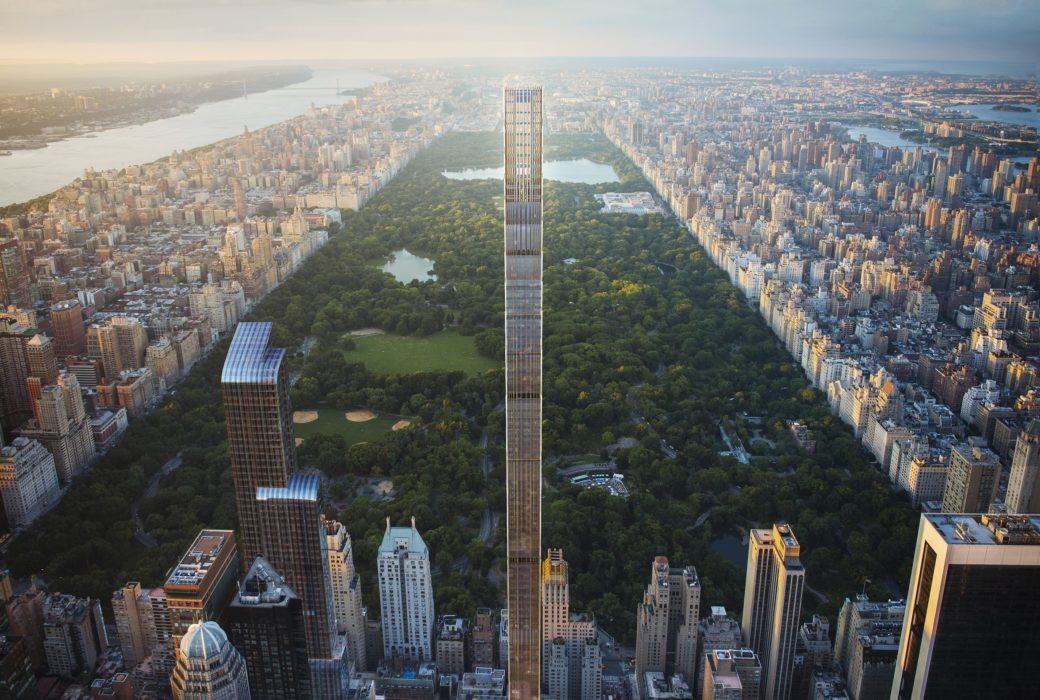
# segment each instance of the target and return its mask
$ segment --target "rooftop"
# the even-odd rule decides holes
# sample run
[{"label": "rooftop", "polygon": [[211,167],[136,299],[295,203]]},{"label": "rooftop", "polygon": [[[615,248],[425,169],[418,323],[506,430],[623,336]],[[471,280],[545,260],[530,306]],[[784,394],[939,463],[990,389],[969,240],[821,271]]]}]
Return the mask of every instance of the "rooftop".
[{"label": "rooftop", "polygon": [[168,576],[166,582],[166,586],[192,586],[200,584],[205,578],[227,544],[232,541],[234,531],[226,530],[202,530],[194,541]]},{"label": "rooftop", "polygon": [[276,382],[280,365],[286,351],[281,348],[267,348],[272,326],[270,322],[240,322],[237,327],[225,360],[221,377],[221,383],[258,383],[271,384]]},{"label": "rooftop", "polygon": [[278,500],[317,501],[319,497],[320,483],[320,477],[316,475],[293,474],[288,479],[286,487],[258,487],[256,493],[256,500],[261,501]]},{"label": "rooftop", "polygon": [[264,557],[257,557],[240,584],[238,591],[230,605],[240,607],[284,607],[297,597],[295,593],[278,571]]},{"label": "rooftop", "polygon": [[949,514],[934,513],[922,515],[923,519],[942,535],[946,543],[956,545],[1025,545],[1040,546],[1040,515],[1023,515]]},{"label": "rooftop", "polygon": [[390,554],[395,554],[403,550],[425,557],[429,556],[427,546],[415,526],[415,520],[413,516],[410,527],[391,527],[389,517],[387,521],[387,525],[384,536],[379,548],[379,555]]}]

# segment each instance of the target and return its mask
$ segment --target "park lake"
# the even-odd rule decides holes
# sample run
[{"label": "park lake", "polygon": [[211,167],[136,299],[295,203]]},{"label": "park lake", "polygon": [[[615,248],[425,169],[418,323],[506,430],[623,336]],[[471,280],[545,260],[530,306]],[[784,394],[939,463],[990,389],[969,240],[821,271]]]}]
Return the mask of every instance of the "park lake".
[{"label": "park lake", "polygon": [[402,248],[391,253],[389,260],[379,268],[383,271],[389,273],[402,284],[407,284],[413,281],[437,280],[437,276],[431,273],[435,261],[412,254],[406,249]]},{"label": "park lake", "polygon": [[[586,158],[578,159],[549,161],[544,164],[543,179],[586,184],[597,184],[617,182],[618,178],[616,171],[610,165],[594,162]],[[499,179],[503,177],[504,167],[477,169],[467,169],[459,171],[445,171],[441,174],[450,179],[460,180]]]}]

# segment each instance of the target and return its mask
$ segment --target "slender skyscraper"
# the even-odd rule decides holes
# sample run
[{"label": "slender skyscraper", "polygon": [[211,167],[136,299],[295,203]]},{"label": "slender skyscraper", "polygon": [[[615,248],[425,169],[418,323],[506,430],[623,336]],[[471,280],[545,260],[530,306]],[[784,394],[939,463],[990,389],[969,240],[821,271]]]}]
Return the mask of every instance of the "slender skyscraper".
[{"label": "slender skyscraper", "polygon": [[287,379],[283,363],[284,349],[267,347],[272,324],[243,322],[238,325],[224,364],[221,380],[230,460],[239,522],[238,541],[244,565],[248,567],[256,557],[264,554],[261,537],[256,496],[258,487],[287,488],[289,475],[297,468]]},{"label": "slender skyscraper", "polygon": [[509,697],[524,700],[539,697],[541,648],[540,564],[542,309],[542,91],[540,87],[507,87],[504,92],[504,145],[506,368],[507,543],[508,675]]}]

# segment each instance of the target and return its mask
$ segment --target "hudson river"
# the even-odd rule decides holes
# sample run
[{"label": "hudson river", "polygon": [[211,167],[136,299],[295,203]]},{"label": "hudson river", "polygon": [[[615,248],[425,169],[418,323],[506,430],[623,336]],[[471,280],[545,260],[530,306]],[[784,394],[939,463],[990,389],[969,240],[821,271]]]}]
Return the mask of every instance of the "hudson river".
[{"label": "hudson river", "polygon": [[310,80],[287,87],[233,99],[204,104],[191,113],[141,124],[97,132],[90,137],[76,136],[35,150],[16,150],[9,156],[0,156],[0,206],[24,201],[53,191],[69,183],[89,168],[101,170],[154,161],[174,151],[198,147],[242,133],[245,127],[254,130],[303,114],[312,104],[319,106],[342,103],[352,98],[336,94],[337,79],[340,89],[364,87],[383,78],[360,69],[315,70]]}]

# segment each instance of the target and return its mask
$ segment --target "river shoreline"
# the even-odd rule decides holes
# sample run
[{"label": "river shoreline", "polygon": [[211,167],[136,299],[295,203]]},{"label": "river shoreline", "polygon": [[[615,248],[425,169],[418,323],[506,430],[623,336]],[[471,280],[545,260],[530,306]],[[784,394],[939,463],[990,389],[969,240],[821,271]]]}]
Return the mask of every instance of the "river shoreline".
[{"label": "river shoreline", "polygon": [[387,78],[363,69],[316,69],[309,80],[243,97],[202,104],[190,113],[102,131],[87,137],[77,134],[44,148],[14,151],[11,156],[0,157],[0,208],[27,203],[61,189],[88,170],[101,171],[156,161],[175,151],[196,149],[241,134],[244,128],[257,130],[304,114],[308,109],[341,104],[354,98],[343,93],[369,86]]},{"label": "river shoreline", "polygon": [[[0,155],[12,155],[3,151],[33,150],[46,148],[52,144],[61,142],[71,138],[96,138],[98,134],[115,129],[137,126],[160,120],[194,113],[202,106],[239,98],[241,95],[230,94],[210,99],[203,99],[177,107],[144,107],[131,114],[114,115],[97,124],[81,122],[69,125],[64,132],[49,134],[41,133],[29,136],[22,136],[0,139]],[[250,94],[259,94],[304,83],[313,78],[313,72],[307,68],[306,77],[302,74],[292,75],[289,82],[275,81],[252,90]]]}]

